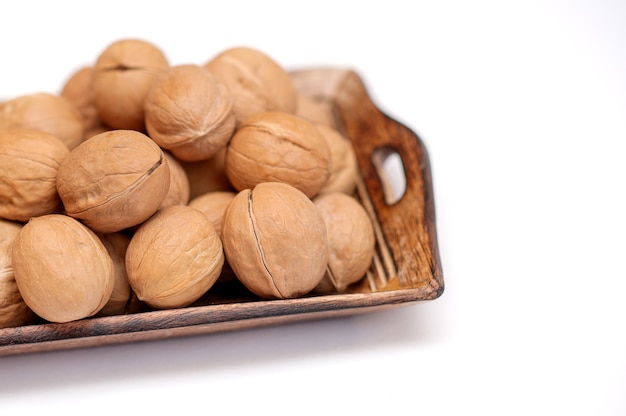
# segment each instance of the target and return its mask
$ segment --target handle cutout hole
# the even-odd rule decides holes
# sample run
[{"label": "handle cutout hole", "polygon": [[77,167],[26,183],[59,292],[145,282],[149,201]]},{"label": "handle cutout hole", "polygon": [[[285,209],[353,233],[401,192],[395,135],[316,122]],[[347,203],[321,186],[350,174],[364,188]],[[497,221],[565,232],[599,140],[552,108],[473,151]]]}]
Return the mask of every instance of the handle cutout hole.
[{"label": "handle cutout hole", "polygon": [[372,161],[381,182],[385,201],[389,205],[393,205],[402,198],[406,191],[406,178],[405,171],[401,156],[396,150],[391,147],[383,147],[375,149],[372,155]]}]

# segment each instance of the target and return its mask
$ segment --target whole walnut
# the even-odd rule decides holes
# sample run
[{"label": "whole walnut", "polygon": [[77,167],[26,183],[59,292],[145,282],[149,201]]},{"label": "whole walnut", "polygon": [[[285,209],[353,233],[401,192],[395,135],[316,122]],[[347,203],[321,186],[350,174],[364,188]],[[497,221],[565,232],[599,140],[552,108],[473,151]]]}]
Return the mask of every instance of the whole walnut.
[{"label": "whole walnut", "polygon": [[127,248],[130,242],[131,237],[118,231],[113,233],[95,233],[108,251],[113,263],[114,275],[114,286],[110,297],[106,304],[97,314],[99,316],[106,316],[124,314],[127,310],[130,301],[132,296],[132,291],[129,284],[126,269],[125,257]]},{"label": "whole walnut", "polygon": [[66,145],[57,137],[42,131],[16,128],[7,130],[0,130],[0,206],[0,217],[7,219],[25,222],[32,217],[60,211],[61,201],[56,188],[56,178],[61,164],[70,152]]},{"label": "whole walnut", "polygon": [[170,184],[169,189],[163,201],[159,207],[162,208],[173,205],[185,205],[189,202],[190,196],[190,184],[186,173],[179,160],[166,151],[163,152],[163,153],[170,171]]},{"label": "whole walnut", "polygon": [[0,129],[21,128],[38,130],[48,133],[57,137],[71,150],[83,141],[83,127],[82,116],[74,104],[63,96],[41,92],[22,95],[7,101],[0,107]]},{"label": "whole walnut", "polygon": [[224,261],[224,255],[221,241],[210,220],[201,212],[191,207],[179,205],[165,208],[160,210],[146,222],[139,226],[132,238],[126,252],[126,266],[130,285],[139,299],[152,307],[162,309],[184,307],[196,301],[210,289],[219,277]]},{"label": "whole walnut", "polygon": [[83,66],[74,71],[65,82],[62,87],[60,95],[72,103],[78,110],[81,116],[85,138],[97,129],[103,128],[94,100],[93,88],[92,84],[93,76],[93,66]]},{"label": "whole walnut", "polygon": [[119,231],[140,224],[156,212],[166,197],[170,184],[169,166],[161,148],[144,134],[133,130],[112,130],[89,138],[71,152],[62,162],[58,172],[56,184],[59,195],[69,216],[80,220],[95,231],[106,233]]},{"label": "whole walnut", "polygon": [[235,118],[232,111],[233,99],[229,90],[217,80],[215,76],[206,69],[197,65],[186,64],[171,67],[163,72],[155,81],[145,100],[144,107],[146,128],[149,136],[163,148],[168,150],[179,159],[189,161],[207,160],[226,146],[235,129]]},{"label": "whole walnut", "polygon": [[256,113],[268,111],[281,111],[291,113],[295,112],[297,103],[296,91],[290,76],[281,65],[264,52],[253,48],[241,46],[227,49],[221,52],[203,66],[208,69],[223,83],[228,87],[234,97],[234,105],[233,110],[237,123]]},{"label": "whole walnut", "polygon": [[326,101],[312,97],[302,93],[297,93],[297,106],[294,114],[316,124],[322,124],[336,128],[337,124],[337,121],[333,112],[331,104]]},{"label": "whole walnut", "polygon": [[349,285],[358,281],[364,276],[371,265],[375,251],[375,235],[371,220],[364,207],[353,197],[343,193],[336,192],[320,194],[313,199],[323,218],[327,231],[329,251],[329,258],[327,271],[324,278],[314,290],[318,292],[345,291]]},{"label": "whole walnut", "polygon": [[17,285],[26,304],[39,316],[51,322],[68,322],[92,316],[102,309],[109,299],[114,286],[114,270],[112,260],[105,247],[95,233],[78,221],[68,216],[59,214],[49,214],[34,218],[25,224],[15,239],[12,250],[13,268]]},{"label": "whole walnut", "polygon": [[12,244],[22,227],[22,224],[16,222],[0,219],[0,328],[16,327],[30,323],[34,320],[35,315],[31,309],[27,306],[22,297],[15,281],[12,263]]},{"label": "whole walnut", "polygon": [[231,183],[238,191],[249,189],[262,182],[280,182],[292,185],[310,197],[316,195],[325,185],[330,177],[332,168],[330,150],[327,142],[317,128],[311,123],[292,114],[280,112],[264,112],[252,116],[243,121],[234,134],[228,146],[226,155],[225,172]]},{"label": "whole walnut", "polygon": [[237,194],[235,192],[225,191],[213,191],[198,196],[189,201],[188,206],[197,209],[207,216],[207,217],[212,223],[218,235],[221,235],[222,225],[225,210]]},{"label": "whole walnut", "polygon": [[114,129],[129,129],[145,132],[144,101],[155,79],[161,72],[169,67],[169,63],[165,55],[158,47],[151,43],[140,39],[121,39],[108,45],[97,58],[93,70],[93,87],[94,101],[100,117],[105,124]]},{"label": "whole walnut", "polygon": [[320,193],[331,192],[342,192],[350,195],[354,193],[359,173],[356,154],[352,142],[333,127],[323,124],[314,124],[318,130],[326,140],[330,149],[332,170],[330,177],[325,185],[320,191]]},{"label": "whole walnut", "polygon": [[306,294],[315,288],[324,276],[328,260],[328,244],[325,224],[319,210],[305,194],[290,185],[274,182],[268,182],[257,185],[253,190],[247,189],[239,192],[227,208],[223,220],[222,237],[226,258],[237,278],[253,293],[264,298],[295,298]]}]

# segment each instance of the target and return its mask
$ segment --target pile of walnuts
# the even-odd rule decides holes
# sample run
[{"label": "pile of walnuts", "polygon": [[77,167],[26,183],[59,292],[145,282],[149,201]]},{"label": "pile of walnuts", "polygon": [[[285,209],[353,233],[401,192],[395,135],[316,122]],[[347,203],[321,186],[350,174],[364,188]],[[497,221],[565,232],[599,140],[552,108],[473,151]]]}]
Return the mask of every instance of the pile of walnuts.
[{"label": "pile of walnuts", "polygon": [[38,317],[51,322],[68,322],[89,317],[124,314],[132,297],[155,309],[187,307],[208,292],[220,278],[226,264],[249,291],[263,299],[295,298],[310,293],[337,293],[363,278],[373,259],[375,240],[371,219],[354,195],[358,171],[352,143],[339,132],[325,108],[297,89],[293,76],[265,53],[249,47],[236,47],[224,50],[204,64],[172,65],[158,47],[140,39],[121,39],[107,46],[93,64],[75,71],[64,83],[60,93],[30,93],[0,102],[0,328],[24,325]]}]

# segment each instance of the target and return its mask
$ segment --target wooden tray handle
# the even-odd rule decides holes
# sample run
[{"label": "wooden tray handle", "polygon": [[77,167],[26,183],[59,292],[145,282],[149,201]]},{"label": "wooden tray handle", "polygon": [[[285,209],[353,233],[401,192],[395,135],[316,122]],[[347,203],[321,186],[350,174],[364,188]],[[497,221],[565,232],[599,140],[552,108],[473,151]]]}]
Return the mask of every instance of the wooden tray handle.
[{"label": "wooden tray handle", "polygon": [[[329,104],[337,121],[337,126],[353,142],[362,176],[364,190],[369,198],[363,203],[371,205],[380,227],[376,227],[383,236],[391,258],[382,257],[388,276],[387,288],[416,288],[423,291],[423,299],[434,299],[442,294],[444,287],[442,270],[439,255],[435,222],[435,211],[428,153],[422,140],[410,129],[381,112],[371,99],[361,78],[351,69],[321,68],[293,72],[293,78],[299,91]],[[391,154],[397,154],[401,159],[406,185],[403,195],[393,202],[389,201],[389,185],[382,168],[382,161]]]}]

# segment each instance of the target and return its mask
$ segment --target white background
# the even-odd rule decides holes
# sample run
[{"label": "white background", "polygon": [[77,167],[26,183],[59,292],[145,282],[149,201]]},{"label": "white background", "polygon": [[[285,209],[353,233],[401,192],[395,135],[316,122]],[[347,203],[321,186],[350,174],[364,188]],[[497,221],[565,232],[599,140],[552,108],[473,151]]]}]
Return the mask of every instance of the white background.
[{"label": "white background", "polygon": [[203,63],[223,48],[243,44],[262,49],[286,67],[349,66],[360,72],[378,106],[417,132],[427,144],[432,163],[438,232],[446,289],[438,300],[369,315],[164,341],[0,358],[0,415],[30,414],[36,411],[70,414],[237,414],[606,415],[626,415],[626,202],[626,8],[621,1],[524,1],[340,2],[198,2],[180,0],[169,2],[9,2],[0,7],[0,97],[39,91],[56,92],[75,67],[93,61],[105,46],[121,37],[141,37],[161,47],[172,63]]}]

